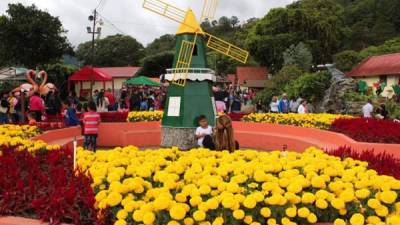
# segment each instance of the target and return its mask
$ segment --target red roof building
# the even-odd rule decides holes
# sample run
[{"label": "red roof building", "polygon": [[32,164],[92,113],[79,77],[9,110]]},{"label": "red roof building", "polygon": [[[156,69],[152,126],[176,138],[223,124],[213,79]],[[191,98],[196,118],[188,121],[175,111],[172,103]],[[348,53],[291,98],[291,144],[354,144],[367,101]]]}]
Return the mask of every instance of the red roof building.
[{"label": "red roof building", "polygon": [[351,71],[347,76],[356,77],[378,76],[383,75],[393,75],[400,76],[400,52],[395,54],[391,54],[378,56],[373,56],[368,58],[362,62]]},{"label": "red roof building", "polygon": [[80,70],[75,73],[68,78],[69,90],[71,90],[73,85],[75,92],[82,96],[88,96],[94,90],[109,89],[116,90],[120,90],[126,80],[137,75],[137,74],[141,69],[141,67],[117,67],[93,68],[90,66],[85,66]]},{"label": "red roof building", "polygon": [[263,88],[265,87],[265,83],[268,79],[268,71],[266,67],[237,67],[236,72],[236,76],[238,84],[241,86],[252,88]]},{"label": "red roof building", "polygon": [[382,84],[387,84],[381,95],[390,98],[394,95],[393,86],[400,84],[400,53],[396,53],[394,54],[390,54],[370,57],[361,62],[360,64],[353,68],[353,70],[346,75],[358,80],[362,80],[366,82],[368,87],[372,87],[374,90]]}]

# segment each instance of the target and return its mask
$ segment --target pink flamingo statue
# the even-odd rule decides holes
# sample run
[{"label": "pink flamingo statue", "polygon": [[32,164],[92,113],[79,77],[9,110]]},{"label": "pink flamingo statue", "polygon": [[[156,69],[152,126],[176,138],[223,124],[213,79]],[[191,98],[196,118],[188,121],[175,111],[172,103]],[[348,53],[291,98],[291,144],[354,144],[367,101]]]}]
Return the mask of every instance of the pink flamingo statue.
[{"label": "pink flamingo statue", "polygon": [[48,79],[48,75],[47,72],[43,71],[40,71],[38,75],[39,78],[42,79],[42,82],[40,86],[39,87],[39,91],[40,95],[45,96],[51,91],[53,92],[57,90],[56,86],[54,84],[50,83],[46,83]]},{"label": "pink flamingo statue", "polygon": [[24,83],[19,86],[20,87],[15,88],[12,92],[26,92],[27,94],[27,96],[32,96],[34,92],[38,91],[38,86],[33,79],[34,78],[36,74],[34,70],[28,70],[26,74],[27,79],[29,83]]}]

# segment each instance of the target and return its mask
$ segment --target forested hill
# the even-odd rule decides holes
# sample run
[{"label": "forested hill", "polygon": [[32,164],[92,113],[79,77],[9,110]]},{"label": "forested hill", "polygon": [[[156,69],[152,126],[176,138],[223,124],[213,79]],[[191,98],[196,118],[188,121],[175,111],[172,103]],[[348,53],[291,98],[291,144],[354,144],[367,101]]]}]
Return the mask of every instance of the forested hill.
[{"label": "forested hill", "polygon": [[[283,53],[293,45],[303,42],[305,47],[312,53],[312,64],[331,63],[336,59],[335,55],[339,54],[339,61],[349,62],[345,67],[347,69],[368,55],[396,51],[400,51],[400,39],[393,39],[400,36],[400,0],[301,0],[282,8],[271,9],[263,18],[253,18],[247,21],[241,21],[235,16],[224,17],[211,21],[202,22],[203,29],[223,39],[236,44],[250,51],[251,57],[249,65],[266,65],[272,73],[280,70],[284,62]],[[146,47],[140,60],[146,74],[157,75],[163,73],[164,69],[171,66],[175,44],[173,35],[164,35]],[[234,72],[237,63],[221,55],[210,52],[208,57],[210,66],[220,74],[226,74]],[[383,44],[391,39],[389,44],[385,43],[385,49],[376,51],[376,47]],[[387,46],[396,46],[396,48],[387,48]],[[363,54],[358,54],[362,50]]]}]

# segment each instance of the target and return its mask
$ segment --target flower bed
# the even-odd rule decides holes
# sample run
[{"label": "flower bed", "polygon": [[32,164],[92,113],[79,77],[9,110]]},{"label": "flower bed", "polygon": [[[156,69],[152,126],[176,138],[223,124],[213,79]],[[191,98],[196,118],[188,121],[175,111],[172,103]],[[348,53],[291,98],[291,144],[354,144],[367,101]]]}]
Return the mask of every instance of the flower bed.
[{"label": "flower bed", "polygon": [[[46,151],[57,150],[61,147],[57,145],[49,145],[42,141],[41,140],[35,141],[30,140],[30,138],[39,134],[39,129],[34,126],[22,125],[24,126],[14,125],[0,125],[0,146],[11,147],[18,151],[27,151],[31,153],[35,153],[41,151]],[[0,148],[1,153],[2,148]]]},{"label": "flower bed", "polygon": [[242,121],[247,122],[270,123],[288,125],[292,125],[302,127],[316,128],[323,129],[329,129],[333,121],[339,118],[353,118],[347,115],[325,114],[292,114],[294,113],[289,114],[267,113],[254,113],[243,117]]},{"label": "flower bed", "polygon": [[330,129],[331,131],[338,132],[342,133],[352,138],[357,141],[376,143],[395,143],[400,144],[400,123],[397,123],[389,121],[372,119],[355,118],[351,119],[345,119],[341,118],[343,119],[338,119],[333,122]]},{"label": "flower bed", "polygon": [[386,175],[395,177],[396,179],[400,179],[400,158],[395,158],[392,154],[383,153],[375,154],[373,149],[369,149],[371,150],[366,150],[360,153],[360,152],[355,151],[349,147],[344,146],[334,150],[326,151],[327,154],[339,157],[343,160],[350,158],[363,161],[368,162],[368,168],[372,169],[376,171],[382,175]]},{"label": "flower bed", "polygon": [[0,215],[4,216],[9,215],[33,218],[37,218],[52,224],[59,224],[62,222],[71,223],[79,225],[91,225],[95,224],[97,211],[93,207],[95,202],[93,190],[90,186],[92,182],[91,178],[80,172],[73,173],[72,165],[72,152],[64,150],[43,152],[33,155],[26,151],[20,151],[3,145],[1,148],[3,153],[0,157]]},{"label": "flower bed", "polygon": [[134,112],[130,112],[128,115],[127,120],[129,122],[139,122],[148,121],[146,122],[153,121],[161,121],[161,120],[163,116],[163,112],[161,111],[138,111]]},{"label": "flower bed", "polygon": [[165,149],[140,151],[133,146],[106,151],[93,152],[80,150],[78,154],[78,164],[80,168],[93,176],[93,186],[96,196],[95,208],[108,211],[115,225],[136,224],[254,224],[281,224],[285,225],[300,224],[314,224],[318,222],[332,222],[336,225],[345,225],[347,221],[353,225],[363,225],[365,220],[370,224],[377,224],[382,221],[392,225],[400,225],[400,218],[394,214],[400,213],[399,195],[400,191],[400,181],[391,177],[377,175],[376,171],[367,169],[367,163],[347,158],[343,160],[337,157],[330,156],[312,147],[302,154],[291,152],[277,152],[237,151],[233,153],[211,151],[200,149],[184,152],[173,149]]}]

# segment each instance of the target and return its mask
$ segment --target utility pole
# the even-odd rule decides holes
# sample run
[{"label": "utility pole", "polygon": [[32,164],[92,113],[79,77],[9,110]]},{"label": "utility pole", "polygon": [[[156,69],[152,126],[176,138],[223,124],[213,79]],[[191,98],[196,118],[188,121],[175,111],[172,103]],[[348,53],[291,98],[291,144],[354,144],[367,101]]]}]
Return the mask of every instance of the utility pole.
[{"label": "utility pole", "polygon": [[[90,98],[92,98],[93,91],[94,77],[95,49],[95,35],[101,33],[101,27],[97,27],[97,30],[96,27],[98,22],[99,22],[97,19],[98,14],[96,8],[93,13],[93,15],[90,15],[88,19],[93,22],[93,23],[92,27],[87,27],[87,30],[88,34],[92,34],[92,40],[91,59],[91,68],[90,87]],[[98,24],[102,25],[102,24],[101,20],[100,23]]]}]

